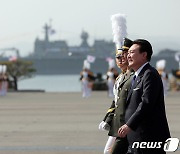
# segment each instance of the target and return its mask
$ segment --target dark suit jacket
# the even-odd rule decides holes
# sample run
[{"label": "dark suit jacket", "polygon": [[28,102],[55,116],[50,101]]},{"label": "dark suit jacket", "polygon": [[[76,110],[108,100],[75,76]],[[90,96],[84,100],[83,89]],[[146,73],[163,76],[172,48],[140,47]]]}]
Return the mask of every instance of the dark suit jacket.
[{"label": "dark suit jacket", "polygon": [[136,78],[134,85],[131,89],[128,95],[125,115],[125,119],[126,123],[133,131],[130,132],[127,136],[130,143],[131,144],[135,141],[162,141],[162,142],[166,140],[166,139],[170,137],[170,134],[168,125],[166,117],[165,108],[163,89],[163,87],[161,79],[157,71],[157,70],[150,66],[150,64],[148,64],[144,66],[144,67]]},{"label": "dark suit jacket", "polygon": [[110,126],[110,130],[108,134],[109,136],[113,136],[118,137],[118,130],[124,123],[125,125],[125,117],[124,119],[125,113],[125,106],[127,98],[128,92],[131,82],[131,80],[132,72],[128,71],[127,73],[123,74],[123,78],[119,85],[118,90],[118,99],[115,107],[115,102],[112,103],[111,108],[114,107],[114,109],[113,114],[109,114],[109,115],[106,120],[106,122],[109,122]]}]

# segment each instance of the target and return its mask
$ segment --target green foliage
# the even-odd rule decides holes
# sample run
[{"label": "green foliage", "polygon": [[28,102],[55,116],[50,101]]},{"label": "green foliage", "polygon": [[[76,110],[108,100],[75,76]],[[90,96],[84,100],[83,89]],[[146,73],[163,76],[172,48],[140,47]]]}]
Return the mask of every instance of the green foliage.
[{"label": "green foliage", "polygon": [[33,67],[33,63],[30,61],[20,60],[20,59],[16,61],[10,61],[0,62],[1,65],[6,65],[7,67],[7,74],[9,78],[16,78],[18,80],[26,78],[32,77],[33,73],[36,71]]}]

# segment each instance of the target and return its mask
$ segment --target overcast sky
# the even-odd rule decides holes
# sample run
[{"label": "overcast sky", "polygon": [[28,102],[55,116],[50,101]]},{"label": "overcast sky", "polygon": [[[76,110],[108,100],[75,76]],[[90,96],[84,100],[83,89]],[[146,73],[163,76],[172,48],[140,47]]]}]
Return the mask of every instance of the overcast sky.
[{"label": "overcast sky", "polygon": [[150,40],[155,50],[157,50],[168,47],[176,50],[180,50],[180,7],[180,0],[0,0],[0,48],[6,48],[15,47],[19,48],[22,55],[25,55],[33,51],[33,47],[35,39],[37,36],[42,40],[44,37],[42,28],[47,21],[47,24],[51,18],[52,20],[52,25],[56,32],[50,39],[55,40],[59,39],[66,40],[69,45],[79,45],[81,40],[79,36],[82,30],[83,29],[89,33],[89,43],[92,44],[94,39],[104,39],[109,40],[113,39],[110,19],[111,15],[118,13],[124,13],[127,17],[127,30],[129,38],[133,39],[140,38],[144,38]]}]

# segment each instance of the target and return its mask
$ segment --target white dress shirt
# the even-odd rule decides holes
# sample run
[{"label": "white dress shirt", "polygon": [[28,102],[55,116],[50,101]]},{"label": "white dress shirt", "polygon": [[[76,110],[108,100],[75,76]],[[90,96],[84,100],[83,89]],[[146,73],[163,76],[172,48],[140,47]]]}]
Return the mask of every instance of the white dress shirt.
[{"label": "white dress shirt", "polygon": [[141,66],[136,72],[135,70],[135,76],[137,77],[146,64],[150,63],[148,62],[147,62]]}]

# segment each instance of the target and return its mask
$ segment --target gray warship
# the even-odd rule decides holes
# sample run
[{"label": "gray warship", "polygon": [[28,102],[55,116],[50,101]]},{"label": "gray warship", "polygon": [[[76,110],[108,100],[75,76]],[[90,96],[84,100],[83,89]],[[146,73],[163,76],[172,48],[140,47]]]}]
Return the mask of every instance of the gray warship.
[{"label": "gray warship", "polygon": [[90,46],[88,42],[89,35],[86,31],[82,31],[80,35],[81,40],[81,44],[76,46],[69,46],[66,40],[62,40],[50,41],[49,36],[50,38],[50,32],[52,29],[50,25],[46,24],[45,23],[44,30],[44,39],[42,39],[36,38],[34,44],[34,50],[33,54],[28,56],[23,59],[32,60],[37,71],[37,74],[79,74],[83,66],[83,62],[86,58],[88,54],[89,55],[96,57],[95,63],[91,64],[91,69],[96,73],[100,72],[105,73],[109,64],[105,61],[107,57],[114,57],[115,46],[112,40],[108,41],[101,39],[103,40],[94,40],[94,44]]},{"label": "gray warship", "polygon": [[[82,69],[83,65],[83,61],[86,59],[87,55],[91,55],[95,57],[97,57],[96,58],[95,62],[91,64],[91,69],[94,73],[99,74],[97,73],[105,74],[108,68],[108,64],[106,60],[107,56],[108,57],[114,58],[115,52],[115,45],[113,41],[112,40],[108,41],[103,39],[101,40],[94,40],[94,44],[90,46],[88,42],[89,35],[86,31],[82,31],[80,35],[81,40],[81,44],[76,46],[69,46],[66,40],[62,40],[50,41],[49,37],[51,36],[50,34],[52,30],[51,26],[47,24],[45,24],[44,28],[43,26],[44,32],[44,39],[39,39],[38,36],[35,40],[34,45],[34,50],[33,54],[26,57],[23,59],[31,60],[34,64],[35,69],[36,68],[37,72],[35,73],[40,74],[79,74],[79,73]],[[172,69],[178,68],[178,64],[174,59],[174,55],[179,51],[175,51],[170,49],[165,49],[161,51],[156,55],[152,57],[151,64],[155,67],[156,62],[161,59],[165,59],[167,62],[167,66],[166,70],[170,73]]]}]

